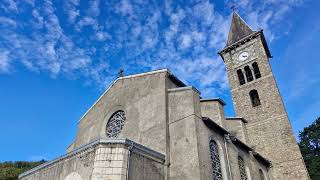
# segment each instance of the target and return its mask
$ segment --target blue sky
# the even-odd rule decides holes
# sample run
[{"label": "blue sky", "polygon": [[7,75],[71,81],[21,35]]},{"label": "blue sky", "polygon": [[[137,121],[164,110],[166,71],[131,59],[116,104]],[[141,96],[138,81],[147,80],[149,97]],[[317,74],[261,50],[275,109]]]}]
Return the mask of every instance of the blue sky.
[{"label": "blue sky", "polygon": [[234,115],[224,63],[217,54],[225,44],[230,23],[231,11],[229,7],[236,2],[237,10],[253,29],[263,28],[273,56],[271,64],[296,135],[319,115],[320,99],[320,53],[318,41],[320,40],[319,1],[313,0],[237,0],[162,1],[130,0],[20,0],[0,0],[0,7],[0,133],[0,161],[52,159],[62,154],[75,137],[78,120],[115,78],[119,69],[124,69],[124,74],[130,74],[163,68],[168,68],[181,79],[188,84],[196,86],[202,93],[202,97],[219,97],[227,102],[226,111],[228,116]]}]

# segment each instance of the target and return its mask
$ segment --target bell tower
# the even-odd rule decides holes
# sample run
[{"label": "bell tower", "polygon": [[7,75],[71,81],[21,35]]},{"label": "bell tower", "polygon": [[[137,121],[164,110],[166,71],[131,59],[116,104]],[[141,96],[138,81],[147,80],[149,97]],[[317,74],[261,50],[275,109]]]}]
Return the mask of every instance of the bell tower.
[{"label": "bell tower", "polygon": [[236,12],[233,12],[231,25],[226,46],[219,54],[223,59],[226,66],[233,101],[235,110],[237,116],[245,118],[248,122],[246,126],[250,145],[254,147],[256,151],[262,154],[272,162],[271,175],[270,179],[277,180],[308,180],[309,176],[307,171],[300,151],[295,138],[278,88],[269,62],[271,55],[262,30],[260,31],[254,31],[249,26]]}]

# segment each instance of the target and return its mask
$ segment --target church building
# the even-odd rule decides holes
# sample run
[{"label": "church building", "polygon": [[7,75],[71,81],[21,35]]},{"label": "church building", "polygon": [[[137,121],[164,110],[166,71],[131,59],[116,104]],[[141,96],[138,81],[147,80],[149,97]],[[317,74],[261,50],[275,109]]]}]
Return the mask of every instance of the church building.
[{"label": "church building", "polygon": [[144,73],[118,77],[78,122],[78,130],[74,141],[67,149],[66,154],[23,173],[18,178],[22,180],[310,180],[300,151],[295,139],[286,111],[269,62],[271,55],[262,30],[254,31],[241,19],[237,13],[233,12],[230,30],[225,48],[219,52],[226,66],[236,117],[225,117],[224,109],[225,103],[220,98],[203,99],[200,92],[194,87],[186,85],[167,69],[158,70]]}]

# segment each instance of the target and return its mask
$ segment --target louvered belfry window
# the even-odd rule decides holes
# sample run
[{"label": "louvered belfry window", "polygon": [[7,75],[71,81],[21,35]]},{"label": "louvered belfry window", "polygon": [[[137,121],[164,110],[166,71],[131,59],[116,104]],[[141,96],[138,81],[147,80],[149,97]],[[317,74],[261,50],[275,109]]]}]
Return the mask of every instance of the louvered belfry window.
[{"label": "louvered belfry window", "polygon": [[124,111],[120,110],[120,111],[115,112],[110,118],[108,122],[106,127],[106,131],[107,137],[113,138],[117,138],[121,131],[124,125],[126,118]]},{"label": "louvered belfry window", "polygon": [[252,63],[253,71],[256,79],[260,78],[261,76],[260,70],[257,62],[253,62],[255,63]]},{"label": "louvered belfry window", "polygon": [[245,78],[243,73],[241,69],[238,69],[237,72],[238,77],[240,85],[246,84],[245,83]]},{"label": "louvered belfry window", "polygon": [[212,167],[212,172],[213,180],[220,180],[224,179],[222,177],[221,164],[219,156],[217,144],[214,140],[210,140],[209,143],[211,159]]},{"label": "louvered belfry window", "polygon": [[243,158],[239,156],[238,158],[238,162],[240,173],[240,179],[243,180],[248,180],[246,172],[245,165]]},{"label": "louvered belfry window", "polygon": [[249,66],[245,66],[244,68],[247,80],[247,82],[249,82],[253,81],[253,75],[251,70]]}]

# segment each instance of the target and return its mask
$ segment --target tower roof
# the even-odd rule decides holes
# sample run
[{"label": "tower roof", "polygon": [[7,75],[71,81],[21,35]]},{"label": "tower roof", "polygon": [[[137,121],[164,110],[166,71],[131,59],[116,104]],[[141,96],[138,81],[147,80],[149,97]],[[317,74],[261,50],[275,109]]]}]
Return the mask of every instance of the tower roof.
[{"label": "tower roof", "polygon": [[244,20],[235,12],[233,12],[232,16],[232,20],[228,36],[227,45],[228,46],[236,42],[245,37],[250,35],[254,32]]}]

